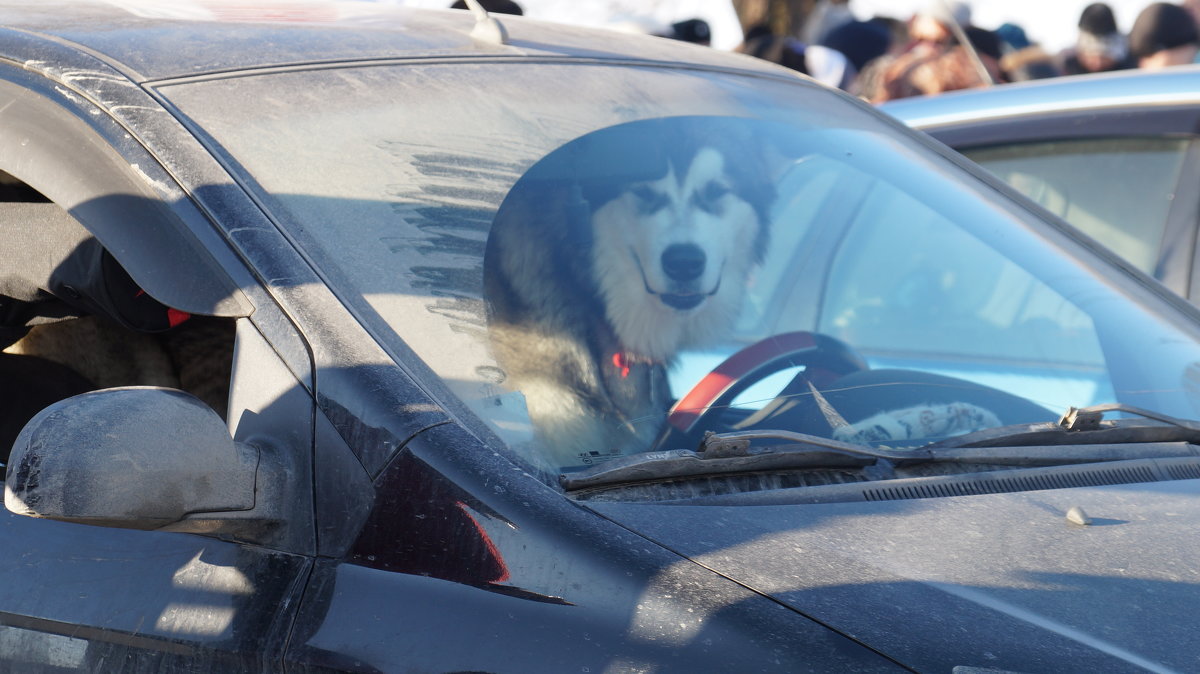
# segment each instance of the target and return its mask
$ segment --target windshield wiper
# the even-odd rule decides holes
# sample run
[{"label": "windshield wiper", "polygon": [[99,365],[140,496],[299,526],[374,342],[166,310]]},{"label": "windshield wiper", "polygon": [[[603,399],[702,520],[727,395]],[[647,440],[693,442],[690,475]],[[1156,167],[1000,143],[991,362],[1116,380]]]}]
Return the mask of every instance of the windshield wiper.
[{"label": "windshield wiper", "polygon": [[[806,468],[861,468],[875,464],[878,459],[901,460],[927,460],[933,455],[925,449],[901,450],[868,447],[796,432],[780,430],[726,432],[721,434],[707,432],[697,451],[681,449],[651,452],[620,457],[577,473],[559,475],[560,484],[568,491],[587,488],[667,479],[752,471]],[[780,446],[752,447],[751,440],[781,440],[790,444]]]},{"label": "windshield wiper", "polygon": [[[885,465],[874,470],[888,474],[892,467],[927,462],[964,463],[1022,466],[1039,466],[1135,459],[1200,456],[1200,424],[1116,402],[1077,409],[1071,407],[1058,423],[1045,422],[992,428],[909,449],[869,447],[786,430],[761,430],[706,434],[697,451],[677,449],[621,457],[577,473],[560,475],[559,482],[568,491],[609,486],[765,470],[820,469],[871,469],[882,459]],[[1116,411],[1146,417],[1156,423],[1127,420],[1104,421],[1103,414]],[[761,447],[752,445],[751,440],[778,440],[789,444]]]},{"label": "windshield wiper", "polygon": [[[1121,403],[1107,403],[1081,408],[1070,407],[1057,423],[1048,422],[997,427],[960,435],[927,445],[927,449],[1043,446],[1179,442],[1200,443],[1200,423]],[[1129,419],[1104,421],[1103,417],[1106,412],[1119,412],[1139,416],[1157,423],[1150,423]]]}]

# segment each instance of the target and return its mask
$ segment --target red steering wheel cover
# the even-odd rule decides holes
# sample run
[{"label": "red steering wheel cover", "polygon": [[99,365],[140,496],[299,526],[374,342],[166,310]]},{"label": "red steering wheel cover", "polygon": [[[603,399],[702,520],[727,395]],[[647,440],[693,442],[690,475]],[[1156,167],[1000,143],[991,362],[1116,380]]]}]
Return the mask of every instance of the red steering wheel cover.
[{"label": "red steering wheel cover", "polygon": [[668,415],[668,424],[681,431],[689,432],[704,411],[711,407],[733,384],[749,375],[764,364],[783,356],[817,348],[816,338],[812,333],[803,331],[783,333],[756,343],[732,355],[710,372],[673,406]]}]

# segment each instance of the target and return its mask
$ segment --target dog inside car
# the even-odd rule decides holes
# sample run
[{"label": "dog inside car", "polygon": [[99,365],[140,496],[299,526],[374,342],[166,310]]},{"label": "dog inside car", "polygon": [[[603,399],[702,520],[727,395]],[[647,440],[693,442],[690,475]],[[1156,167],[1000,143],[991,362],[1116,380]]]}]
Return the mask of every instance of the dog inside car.
[{"label": "dog inside car", "polygon": [[504,385],[522,394],[544,454],[560,467],[593,464],[612,456],[647,450],[653,445],[672,400],[665,372],[679,352],[727,339],[745,300],[747,286],[762,261],[768,244],[768,212],[775,194],[769,166],[750,129],[737,120],[720,118],[672,118],[625,124],[589,134],[560,148],[529,170],[507,195],[495,218],[485,253],[484,295],[488,308],[488,332],[494,356],[507,377]]}]

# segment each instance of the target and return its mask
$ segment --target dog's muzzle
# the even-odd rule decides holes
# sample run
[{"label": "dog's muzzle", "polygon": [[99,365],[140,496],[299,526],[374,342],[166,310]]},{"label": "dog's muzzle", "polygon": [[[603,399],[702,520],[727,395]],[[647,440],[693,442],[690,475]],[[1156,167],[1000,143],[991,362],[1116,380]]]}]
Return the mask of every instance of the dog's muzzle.
[{"label": "dog's muzzle", "polygon": [[[664,250],[660,258],[660,263],[664,273],[674,286],[673,290],[678,290],[694,284],[704,273],[707,262],[707,257],[703,249],[694,244],[673,244]],[[644,286],[647,293],[656,296],[666,305],[677,310],[685,311],[696,308],[707,298],[717,293],[720,288],[720,277],[713,289],[708,292],[658,292],[651,288],[640,260],[635,251],[631,250],[641,272]]]},{"label": "dog's muzzle", "polygon": [[707,260],[704,250],[694,244],[673,244],[665,249],[661,256],[661,266],[666,275],[674,281],[683,282],[693,281],[701,276],[704,272]]},{"label": "dog's muzzle", "polygon": [[[660,261],[662,268],[668,278],[683,285],[690,284],[703,275],[707,260],[705,252],[696,244],[673,244],[663,251]],[[663,293],[658,296],[665,304],[679,310],[689,310],[699,305],[709,295],[701,293]]]}]

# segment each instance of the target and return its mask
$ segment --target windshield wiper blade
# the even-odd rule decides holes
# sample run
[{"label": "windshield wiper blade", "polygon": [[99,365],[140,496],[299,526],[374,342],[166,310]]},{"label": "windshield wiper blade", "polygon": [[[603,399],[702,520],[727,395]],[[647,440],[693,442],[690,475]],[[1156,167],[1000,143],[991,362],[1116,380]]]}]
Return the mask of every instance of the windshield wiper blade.
[{"label": "windshield wiper blade", "polygon": [[1105,403],[1082,408],[1070,407],[1060,420],[1059,425],[1063,426],[1068,430],[1094,430],[1102,420],[1104,412],[1121,412],[1142,417],[1200,433],[1200,422],[1187,420],[1150,410],[1121,403]]},{"label": "windshield wiper blade", "polygon": [[[1107,403],[1081,408],[1070,407],[1057,423],[1048,422],[997,427],[960,435],[927,445],[927,449],[1002,447],[1161,443],[1179,442],[1200,443],[1200,423],[1121,403]],[[1103,417],[1106,412],[1121,412],[1149,419],[1152,423],[1129,419],[1104,421]]]},{"label": "windshield wiper blade", "polygon": [[[1048,422],[997,427],[949,438],[915,448],[894,449],[853,444],[807,434],[783,430],[761,430],[706,434],[697,451],[679,449],[644,453],[620,457],[576,473],[559,475],[559,482],[567,491],[672,479],[769,470],[861,468],[874,466],[880,458],[897,466],[925,462],[968,463],[1028,466],[1200,455],[1194,444],[1200,445],[1200,423],[1118,403],[1110,403],[1081,408],[1069,408],[1057,424]],[[1120,412],[1146,417],[1150,422],[1127,419],[1104,421],[1105,412]],[[752,440],[779,440],[788,444],[772,446],[752,446]]]},{"label": "windshield wiper blade", "polygon": [[[877,448],[849,443],[793,431],[772,429],[721,433],[706,432],[698,450],[709,458],[723,458],[729,456],[748,456],[751,452],[751,441],[756,439],[769,440],[780,440],[820,449],[822,451],[850,456],[876,459],[909,460],[929,457],[929,453],[920,449],[909,449],[899,450],[884,448]],[[811,452],[812,449],[803,448],[798,451]],[[789,448],[793,452],[798,450]]]},{"label": "windshield wiper blade", "polygon": [[[806,434],[781,430],[731,432],[719,434],[707,432],[697,451],[681,449],[651,452],[620,457],[577,473],[559,475],[560,484],[568,491],[596,487],[660,480],[753,471],[807,468],[860,468],[874,464],[878,459],[901,460],[927,460],[933,455],[925,449],[897,450],[867,447]],[[784,440],[788,446],[751,447],[751,440]]]}]

